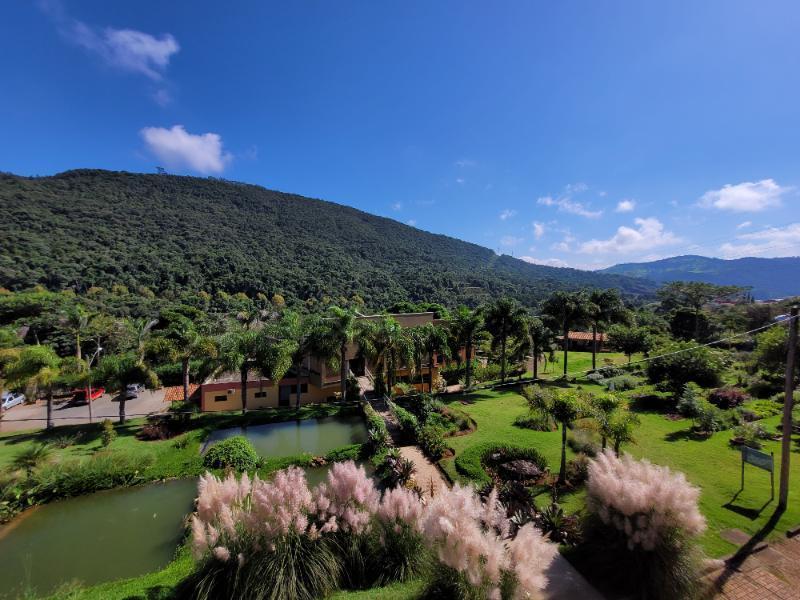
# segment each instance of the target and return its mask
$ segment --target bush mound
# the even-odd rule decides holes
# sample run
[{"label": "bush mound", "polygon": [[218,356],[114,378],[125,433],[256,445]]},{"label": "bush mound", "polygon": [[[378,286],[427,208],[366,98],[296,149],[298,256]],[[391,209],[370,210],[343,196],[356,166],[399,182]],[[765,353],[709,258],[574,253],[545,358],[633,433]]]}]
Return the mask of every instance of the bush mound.
[{"label": "bush mound", "polygon": [[725,387],[716,389],[709,393],[708,401],[722,409],[728,409],[738,407],[750,398],[745,392],[739,389],[731,387]]},{"label": "bush mound", "polygon": [[492,460],[492,455],[500,453],[503,462],[520,459],[532,461],[544,472],[548,467],[546,460],[536,449],[507,444],[492,442],[485,442],[469,447],[456,457],[455,464],[457,472],[474,483],[479,487],[493,483],[492,479],[486,469],[486,465],[495,466],[499,461]]},{"label": "bush mound", "polygon": [[252,471],[258,466],[260,458],[251,442],[243,436],[237,435],[218,442],[209,448],[204,455],[203,463],[207,468],[230,469],[238,471]]}]

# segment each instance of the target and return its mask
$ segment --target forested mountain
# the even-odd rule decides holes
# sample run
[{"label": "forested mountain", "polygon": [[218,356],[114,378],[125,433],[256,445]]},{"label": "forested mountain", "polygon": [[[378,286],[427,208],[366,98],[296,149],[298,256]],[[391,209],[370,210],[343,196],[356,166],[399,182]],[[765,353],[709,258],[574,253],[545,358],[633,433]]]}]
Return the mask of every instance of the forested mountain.
[{"label": "forested mountain", "polygon": [[78,291],[121,284],[134,291],[142,287],[161,295],[186,290],[281,294],[289,301],[360,296],[371,309],[403,300],[474,304],[499,295],[510,295],[531,305],[555,289],[590,287],[616,287],[630,296],[651,294],[655,286],[650,282],[626,277],[533,265],[507,256],[498,256],[486,248],[441,235],[436,235],[338,204],[217,179],[88,170],[75,170],[53,176],[32,178],[3,174],[0,178],[0,286],[16,290],[39,284],[53,290],[72,288]]},{"label": "forested mountain", "polygon": [[752,286],[752,295],[758,299],[777,298],[800,295],[800,257],[772,258],[744,258],[728,260],[691,255],[685,255],[650,262],[617,264],[600,272],[612,274],[619,274],[648,279],[658,283],[677,280],[698,281],[722,285]]}]

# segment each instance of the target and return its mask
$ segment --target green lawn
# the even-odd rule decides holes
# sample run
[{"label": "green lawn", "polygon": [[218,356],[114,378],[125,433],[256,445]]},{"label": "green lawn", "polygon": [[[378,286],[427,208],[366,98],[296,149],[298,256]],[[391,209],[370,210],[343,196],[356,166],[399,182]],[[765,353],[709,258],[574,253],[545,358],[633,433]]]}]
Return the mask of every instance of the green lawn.
[{"label": "green lawn", "polygon": [[[705,549],[711,556],[721,556],[733,551],[735,547],[721,538],[718,532],[727,528],[737,528],[754,535],[763,529],[768,537],[782,537],[786,529],[800,523],[800,450],[795,442],[791,472],[793,487],[790,493],[788,510],[777,520],[774,516],[776,501],[770,502],[769,473],[747,466],[745,491],[736,496],[740,486],[741,465],[739,452],[729,446],[730,431],[720,432],[705,440],[694,439],[689,433],[690,420],[670,421],[661,413],[637,411],[642,421],[636,432],[637,443],[623,448],[635,456],[684,472],[690,481],[701,488],[701,509],[708,520],[709,528],[701,540]],[[534,447],[546,457],[552,471],[557,470],[560,458],[560,433],[531,431],[513,426],[514,418],[528,411],[524,399],[512,391],[497,392],[481,391],[470,395],[465,405],[460,397],[451,401],[475,420],[479,427],[470,435],[448,439],[448,443],[458,454],[473,444],[490,441],[505,442]],[[464,480],[456,471],[453,457],[442,461],[443,468],[455,481]],[[567,509],[577,509],[583,503],[579,493],[562,500]],[[779,455],[779,442],[768,442],[763,450]],[[769,429],[774,429],[780,420],[777,416],[761,421]],[[568,447],[568,458],[572,455]],[[779,476],[776,472],[776,486]]]}]

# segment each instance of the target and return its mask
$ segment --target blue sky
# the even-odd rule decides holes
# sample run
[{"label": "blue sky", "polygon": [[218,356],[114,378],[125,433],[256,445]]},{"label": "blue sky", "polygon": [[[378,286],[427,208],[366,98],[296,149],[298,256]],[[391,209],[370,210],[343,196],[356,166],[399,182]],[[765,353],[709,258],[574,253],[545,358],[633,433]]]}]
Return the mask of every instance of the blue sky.
[{"label": "blue sky", "polygon": [[465,239],[530,261],[587,268],[689,253],[727,257],[800,255],[800,35],[800,7],[795,1],[555,2],[100,2],[7,2],[0,17],[0,170],[40,176],[82,166],[153,173],[157,164],[177,173],[221,176],[347,204],[431,231]]}]

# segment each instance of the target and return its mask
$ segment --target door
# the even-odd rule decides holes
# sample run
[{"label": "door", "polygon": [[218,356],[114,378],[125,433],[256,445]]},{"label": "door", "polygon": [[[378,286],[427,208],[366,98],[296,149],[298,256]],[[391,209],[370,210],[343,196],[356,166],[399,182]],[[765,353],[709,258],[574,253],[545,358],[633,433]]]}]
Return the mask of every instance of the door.
[{"label": "door", "polygon": [[290,406],[292,386],[286,385],[281,385],[279,389],[279,407],[286,407]]}]

